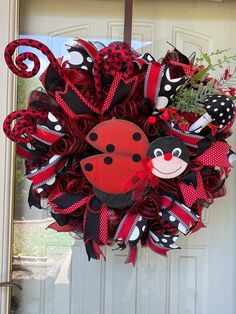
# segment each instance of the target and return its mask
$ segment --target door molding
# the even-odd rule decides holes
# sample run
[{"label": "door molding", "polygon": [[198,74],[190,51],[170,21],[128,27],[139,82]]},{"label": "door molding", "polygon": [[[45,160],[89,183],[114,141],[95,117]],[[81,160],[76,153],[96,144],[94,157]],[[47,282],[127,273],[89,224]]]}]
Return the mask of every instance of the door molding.
[{"label": "door molding", "polygon": [[[0,172],[0,188],[1,192],[0,197],[0,219],[1,223],[0,234],[0,281],[2,282],[10,280],[11,256],[11,246],[13,214],[13,172],[14,168],[13,157],[14,147],[4,135],[1,126],[0,129],[1,134],[0,139],[1,155]],[[16,80],[13,74],[8,69],[4,61],[4,50],[8,42],[16,38],[18,34],[19,0],[5,0],[0,2],[0,27],[1,31],[0,36],[0,69],[1,77],[0,75],[1,97],[2,103],[0,107],[0,125],[2,126],[5,116],[15,108],[16,100]],[[10,311],[9,302],[10,291],[9,287],[0,288],[0,313],[7,313]]]}]

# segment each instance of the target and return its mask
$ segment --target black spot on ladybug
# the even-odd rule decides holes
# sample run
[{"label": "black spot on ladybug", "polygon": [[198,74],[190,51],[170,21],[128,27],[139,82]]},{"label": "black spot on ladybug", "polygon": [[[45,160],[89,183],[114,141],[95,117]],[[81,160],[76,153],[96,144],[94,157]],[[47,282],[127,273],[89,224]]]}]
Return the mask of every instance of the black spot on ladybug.
[{"label": "black spot on ladybug", "polygon": [[87,163],[86,165],[85,163],[85,170],[88,171],[92,171],[93,169],[93,165],[91,163]]},{"label": "black spot on ladybug", "polygon": [[106,147],[107,152],[111,152],[109,153],[114,152],[115,148],[116,147],[112,144],[108,144]]},{"label": "black spot on ladybug", "polygon": [[138,132],[137,132],[133,134],[133,138],[135,141],[139,141],[141,138],[141,134]]},{"label": "black spot on ladybug", "polygon": [[96,141],[98,139],[98,135],[95,133],[93,132],[89,134],[89,139],[92,141]]},{"label": "black spot on ladybug", "polygon": [[113,161],[111,157],[105,157],[104,159],[104,163],[108,165],[110,165],[112,162]]},{"label": "black spot on ladybug", "polygon": [[141,160],[141,156],[139,154],[135,154],[132,156],[132,160],[135,162],[139,162]]},{"label": "black spot on ladybug", "polygon": [[38,48],[42,48],[42,46],[44,45],[40,44],[39,43]]}]

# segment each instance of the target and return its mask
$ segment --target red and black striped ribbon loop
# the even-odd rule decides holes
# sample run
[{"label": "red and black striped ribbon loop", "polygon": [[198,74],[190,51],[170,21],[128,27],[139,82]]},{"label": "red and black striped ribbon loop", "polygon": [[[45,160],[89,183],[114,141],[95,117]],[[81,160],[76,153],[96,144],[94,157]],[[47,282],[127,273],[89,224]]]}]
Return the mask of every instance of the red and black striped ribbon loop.
[{"label": "red and black striped ribbon loop", "polygon": [[84,40],[80,38],[76,39],[76,40],[80,46],[82,46],[86,51],[92,59],[93,60],[94,60],[98,52],[94,45],[91,43]]},{"label": "red and black striped ribbon loop", "polygon": [[128,254],[125,261],[125,264],[131,263],[134,267],[137,260],[137,256],[138,250],[137,246],[130,243],[128,247]]},{"label": "red and black striped ribbon loop", "polygon": [[83,192],[75,193],[63,192],[56,194],[53,198],[49,198],[48,203],[49,201],[49,205],[53,208],[53,212],[63,214],[70,214],[81,209],[82,206],[86,204],[89,198]]},{"label": "red and black striped ribbon loop", "polygon": [[92,196],[88,201],[86,211],[84,215],[84,240],[87,254],[89,261],[91,258],[96,259],[100,259],[101,254],[104,258],[104,255],[100,248],[98,243],[102,240],[103,243],[108,241],[105,239],[107,236],[107,208],[103,206],[96,196]]},{"label": "red and black striped ribbon loop", "polygon": [[37,125],[36,133],[32,136],[39,141],[44,143],[48,145],[51,145],[64,136],[64,134],[62,133],[50,130],[49,128],[43,125]]},{"label": "red and black striped ribbon loop", "polygon": [[55,93],[55,98],[57,102],[61,107],[71,118],[76,119],[82,116],[91,115],[96,116],[100,113],[100,109],[95,106],[86,99],[81,92],[77,89],[68,81],[66,81],[66,83],[61,91],[59,88]]},{"label": "red and black striped ribbon loop", "polygon": [[43,85],[49,94],[54,97],[57,102],[62,109],[72,118],[76,119],[82,115],[88,115],[88,114],[97,116],[96,115],[101,111],[86,99],[83,95],[83,93],[78,90],[67,78],[61,78],[53,67],[53,66],[49,65],[49,66],[42,75],[40,79]]},{"label": "red and black striped ribbon loop", "polygon": [[167,130],[166,130],[168,134],[176,137],[180,139],[187,145],[192,147],[197,148],[199,143],[204,137],[199,135],[187,133],[183,132],[170,124],[171,123],[166,123],[166,126]]},{"label": "red and black striped ribbon loop", "polygon": [[117,240],[122,242],[125,246],[127,245],[132,234],[138,221],[141,216],[136,214],[128,213],[123,217],[123,218],[120,223],[120,224],[117,229],[116,236],[115,234],[114,241],[116,241]]},{"label": "red and black striped ribbon loop", "polygon": [[153,239],[150,232],[149,233],[149,234],[146,240],[146,242],[149,248],[153,250],[155,252],[161,255],[167,255],[168,249],[161,246],[156,242]]},{"label": "red and black striped ribbon loop", "polygon": [[40,187],[46,183],[58,174],[64,167],[67,161],[59,156],[54,155],[51,159],[50,159],[48,163],[43,165],[39,168],[31,171],[31,172],[26,175],[27,178],[33,181],[33,188],[36,189]]},{"label": "red and black striped ribbon loop", "polygon": [[227,142],[219,141],[213,141],[215,142],[211,142],[211,146],[207,149],[198,157],[194,159],[196,161],[201,163],[202,165],[207,166],[215,166],[227,168],[231,167],[233,166],[229,163],[228,156],[228,155],[230,148],[229,144]]},{"label": "red and black striped ribbon loop", "polygon": [[173,202],[171,198],[168,196],[161,196],[162,214],[163,219],[164,219],[170,223],[180,231],[184,234],[185,234],[189,233],[199,219],[199,216],[189,208],[183,204],[180,203],[176,201]]},{"label": "red and black striped ribbon loop", "polygon": [[59,232],[68,232],[77,231],[81,231],[81,227],[82,228],[80,223],[78,223],[78,220],[74,220],[69,223],[65,225],[61,225],[56,221],[51,224],[47,227],[47,229],[51,229],[56,231]]},{"label": "red and black striped ribbon loop", "polygon": [[187,175],[183,177],[182,178],[182,182],[179,183],[179,186],[184,199],[185,204],[189,207],[193,207],[191,206],[199,199],[206,201],[208,198],[205,191],[201,174],[199,171],[195,171],[197,172],[191,172]]},{"label": "red and black striped ribbon loop", "polygon": [[126,104],[131,97],[134,93],[138,84],[142,78],[143,76],[142,74],[136,75],[134,77],[127,79],[123,79],[121,73],[117,73],[112,83],[109,91],[103,104],[101,114],[107,113],[112,110],[115,106],[121,103]]},{"label": "red and black striped ribbon loop", "polygon": [[153,62],[149,64],[145,80],[144,92],[145,98],[146,98],[152,103],[153,107],[154,107],[157,102],[157,98],[160,91],[160,87],[162,78],[163,76],[165,65],[161,65],[161,64],[157,62]]}]

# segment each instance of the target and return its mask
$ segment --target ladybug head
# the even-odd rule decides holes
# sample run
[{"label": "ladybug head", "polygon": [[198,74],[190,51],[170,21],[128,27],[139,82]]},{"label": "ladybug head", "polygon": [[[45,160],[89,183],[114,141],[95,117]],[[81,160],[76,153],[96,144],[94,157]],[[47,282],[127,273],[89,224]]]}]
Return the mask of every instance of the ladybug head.
[{"label": "ladybug head", "polygon": [[189,151],[186,145],[179,139],[175,137],[171,136],[161,137],[152,142],[149,147],[147,151],[147,156],[151,157],[152,169],[152,173],[158,177],[167,179],[176,177],[182,173],[186,168],[188,164],[189,160]]}]

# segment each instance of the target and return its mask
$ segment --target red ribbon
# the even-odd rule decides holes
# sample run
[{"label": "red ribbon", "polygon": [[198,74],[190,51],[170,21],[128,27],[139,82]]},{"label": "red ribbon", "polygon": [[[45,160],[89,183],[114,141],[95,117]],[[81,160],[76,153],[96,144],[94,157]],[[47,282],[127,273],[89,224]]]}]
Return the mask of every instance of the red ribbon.
[{"label": "red ribbon", "polygon": [[142,197],[144,192],[148,185],[149,184],[154,188],[158,186],[159,180],[160,179],[153,174],[152,175],[152,170],[153,166],[150,157],[148,157],[144,159],[143,158],[142,163],[143,169],[139,170],[135,175],[127,179],[124,183],[127,190],[133,190],[132,195],[132,200],[140,200]]}]

